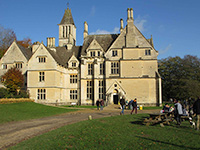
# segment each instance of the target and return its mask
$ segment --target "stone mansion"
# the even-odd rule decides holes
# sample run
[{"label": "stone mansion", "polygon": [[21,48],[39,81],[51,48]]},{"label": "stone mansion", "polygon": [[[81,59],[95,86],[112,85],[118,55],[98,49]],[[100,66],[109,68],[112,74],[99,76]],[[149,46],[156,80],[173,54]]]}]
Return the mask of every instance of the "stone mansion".
[{"label": "stone mansion", "polygon": [[42,42],[36,42],[27,49],[19,45],[14,41],[0,60],[0,75],[4,74],[11,67],[15,66],[21,70],[25,77],[25,86],[30,95],[30,98],[35,100],[36,103],[55,104],[69,104],[74,103],[84,105],[94,105],[98,99],[103,99],[106,104],[118,104],[119,99],[124,96],[128,101],[137,97],[138,104],[147,105],[159,105],[162,103],[161,82],[161,78],[158,72],[158,65],[157,61],[158,51],[155,50],[152,37],[147,40],[134,24],[133,9],[127,9],[127,19],[125,27],[122,18],[120,21],[120,29],[119,34],[113,34],[91,35],[88,34],[88,26],[87,22],[84,22],[84,32],[83,30],[84,41],[81,46],[76,46],[76,27],[72,16],[71,9],[67,8],[59,25],[59,45],[55,47],[55,38],[53,37],[47,38],[47,43],[46,47]]}]

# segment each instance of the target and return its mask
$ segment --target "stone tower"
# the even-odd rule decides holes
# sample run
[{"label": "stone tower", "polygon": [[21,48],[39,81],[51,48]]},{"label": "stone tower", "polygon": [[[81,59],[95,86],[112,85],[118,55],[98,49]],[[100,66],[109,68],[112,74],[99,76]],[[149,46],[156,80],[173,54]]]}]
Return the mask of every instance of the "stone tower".
[{"label": "stone tower", "polygon": [[67,49],[71,49],[74,45],[75,47],[76,41],[76,26],[75,26],[71,12],[71,9],[67,8],[66,10],[65,8],[65,12],[63,17],[59,25],[59,45],[60,47],[67,46]]}]

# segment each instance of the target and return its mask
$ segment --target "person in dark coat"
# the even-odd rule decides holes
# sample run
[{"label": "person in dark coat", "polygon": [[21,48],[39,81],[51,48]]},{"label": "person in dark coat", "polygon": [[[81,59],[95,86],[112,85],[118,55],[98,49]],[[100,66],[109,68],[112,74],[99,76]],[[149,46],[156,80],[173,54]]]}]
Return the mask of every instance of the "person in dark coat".
[{"label": "person in dark coat", "polygon": [[120,100],[120,104],[122,108],[122,112],[121,110],[120,115],[122,115],[123,114],[124,116],[124,110],[126,105],[125,100],[125,98],[123,96]]},{"label": "person in dark coat", "polygon": [[96,102],[97,110],[99,110],[99,107],[100,103],[98,99]]},{"label": "person in dark coat", "polygon": [[200,97],[194,102],[193,106],[193,110],[197,117],[197,130],[199,130],[200,118]]},{"label": "person in dark coat", "polygon": [[134,111],[135,108],[135,114],[137,114],[137,99],[135,98],[132,103],[133,108],[131,112],[131,115]]}]

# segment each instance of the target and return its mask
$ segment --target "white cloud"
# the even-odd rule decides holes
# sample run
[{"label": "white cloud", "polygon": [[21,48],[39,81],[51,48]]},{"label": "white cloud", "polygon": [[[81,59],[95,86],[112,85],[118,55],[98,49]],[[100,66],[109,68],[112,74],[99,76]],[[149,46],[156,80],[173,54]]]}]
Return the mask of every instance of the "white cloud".
[{"label": "white cloud", "polygon": [[90,14],[92,16],[94,16],[96,11],[96,7],[94,6],[92,6]]},{"label": "white cloud", "polygon": [[145,31],[145,26],[144,28],[146,21],[147,23],[147,20],[139,16],[135,19],[134,23],[138,29],[142,32]]},{"label": "white cloud", "polygon": [[167,53],[171,48],[172,46],[172,44],[169,44],[168,46],[163,49],[160,49],[159,52],[161,54]]},{"label": "white cloud", "polygon": [[109,31],[98,29],[97,31],[90,33],[91,35],[98,34],[115,34],[119,33],[119,29],[120,28],[116,27],[112,30],[114,31]]}]

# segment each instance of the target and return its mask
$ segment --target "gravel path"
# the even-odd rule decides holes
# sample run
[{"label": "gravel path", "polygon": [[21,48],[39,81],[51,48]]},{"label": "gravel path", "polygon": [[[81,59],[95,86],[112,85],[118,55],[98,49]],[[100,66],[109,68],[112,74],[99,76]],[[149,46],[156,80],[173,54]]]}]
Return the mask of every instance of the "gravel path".
[{"label": "gravel path", "polygon": [[[120,111],[119,109],[111,109],[107,108],[102,111],[93,110],[89,109],[80,110],[76,112],[67,113],[55,116],[47,117],[38,119],[26,120],[25,121],[13,122],[7,123],[0,125],[0,150],[3,149],[7,148],[16,144],[20,142],[28,139],[42,134],[58,128],[69,124],[75,123],[80,121],[87,120],[89,115],[91,115],[93,120],[94,119],[112,116],[119,115]],[[139,110],[138,113],[150,113],[159,112],[159,110]],[[129,114],[131,110],[125,110],[125,114]]]}]

